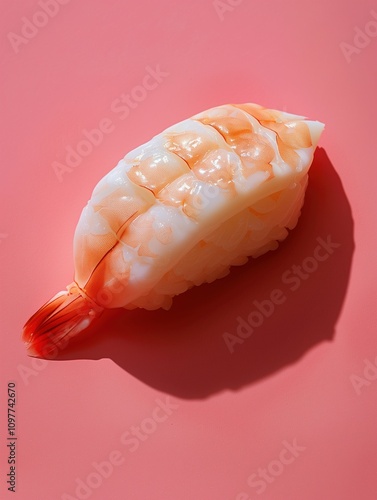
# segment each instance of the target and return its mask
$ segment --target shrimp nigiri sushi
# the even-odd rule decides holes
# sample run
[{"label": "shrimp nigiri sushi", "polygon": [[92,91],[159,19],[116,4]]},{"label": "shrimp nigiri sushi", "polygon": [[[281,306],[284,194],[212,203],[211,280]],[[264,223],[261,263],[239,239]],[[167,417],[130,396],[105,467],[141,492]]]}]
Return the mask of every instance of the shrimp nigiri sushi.
[{"label": "shrimp nigiri sushi", "polygon": [[274,250],[296,224],[302,207],[311,162],[324,125],[317,121],[310,121],[300,116],[265,108],[255,104],[241,104],[215,107],[174,125],[126,155],[97,185],[79,220],[74,237],[75,280],[38,310],[24,326],[23,337],[30,355],[45,356],[63,340],[79,334],[107,308],[121,308],[170,309],[173,297],[193,286],[211,282],[228,274],[231,266],[242,265],[251,257],[256,257],[270,250]]}]

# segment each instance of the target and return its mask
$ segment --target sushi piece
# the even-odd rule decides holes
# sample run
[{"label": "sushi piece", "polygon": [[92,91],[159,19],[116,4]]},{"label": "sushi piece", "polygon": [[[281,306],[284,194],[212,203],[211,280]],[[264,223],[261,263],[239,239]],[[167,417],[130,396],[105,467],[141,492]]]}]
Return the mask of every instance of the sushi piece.
[{"label": "sushi piece", "polygon": [[23,338],[30,355],[46,356],[63,341],[80,333],[107,308],[121,308],[170,309],[174,296],[194,286],[226,276],[231,266],[244,264],[248,259],[275,249],[297,222],[303,202],[311,162],[324,125],[317,121],[310,121],[300,116],[265,108],[255,104],[218,106],[196,115],[167,129],[145,144],[128,153],[97,185],[79,220],[74,237],[74,254],[75,274],[73,283],[55,296],[33,315],[24,327]]}]

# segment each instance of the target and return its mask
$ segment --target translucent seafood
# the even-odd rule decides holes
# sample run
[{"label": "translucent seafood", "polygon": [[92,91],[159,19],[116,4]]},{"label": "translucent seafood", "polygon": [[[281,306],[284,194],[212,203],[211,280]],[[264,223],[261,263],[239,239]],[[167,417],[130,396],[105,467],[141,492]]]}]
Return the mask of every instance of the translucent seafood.
[{"label": "translucent seafood", "polygon": [[244,264],[250,256],[255,257],[275,248],[296,225],[304,199],[310,165],[324,125],[317,121],[308,121],[304,117],[264,108],[255,104],[218,106],[168,128],[145,144],[128,153],[97,185],[79,220],[74,237],[74,254],[75,274],[73,283],[46,303],[24,326],[23,339],[31,355],[46,356],[56,344],[80,333],[107,308],[170,308],[173,296],[182,293],[189,288],[225,276],[231,266]]}]

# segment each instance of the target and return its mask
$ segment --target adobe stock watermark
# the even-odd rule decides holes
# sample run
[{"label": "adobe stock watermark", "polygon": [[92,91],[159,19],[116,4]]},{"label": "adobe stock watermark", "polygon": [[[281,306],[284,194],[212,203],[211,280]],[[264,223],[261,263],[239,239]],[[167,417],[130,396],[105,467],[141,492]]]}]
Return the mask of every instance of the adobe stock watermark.
[{"label": "adobe stock watermark", "polygon": [[[236,318],[237,325],[235,333],[224,332],[223,339],[230,353],[233,354],[236,346],[241,345],[253,334],[255,330],[263,325],[266,318],[271,317],[277,307],[285,303],[288,296],[287,292],[282,288],[274,288],[269,295],[262,300],[254,300],[252,309],[246,319],[240,316]],[[281,282],[290,292],[294,292],[298,290],[303,282],[309,279],[312,274],[316,272],[321,263],[328,259],[341,244],[332,241],[330,234],[326,239],[319,237],[315,238],[318,244],[314,249],[312,255],[305,258],[300,265],[293,265],[281,275]]]},{"label": "adobe stock watermark", "polygon": [[244,0],[213,0],[212,4],[221,22],[224,20],[226,14],[235,10],[235,8],[242,4]]},{"label": "adobe stock watermark", "polygon": [[53,18],[59,13],[61,7],[67,4],[72,0],[38,0],[38,8],[29,18],[24,16],[20,19],[22,24],[19,33],[12,32],[8,32],[7,37],[15,53],[18,54],[22,47],[26,45],[37,36],[41,29],[45,27],[50,21]]},{"label": "adobe stock watermark", "polygon": [[185,213],[190,217],[195,217],[199,215],[203,209],[207,208],[213,198],[214,199],[219,195],[221,191],[218,185],[206,183],[201,183],[200,180],[194,189],[191,196],[186,199],[184,209]]},{"label": "adobe stock watermark", "polygon": [[[166,396],[165,402],[158,397],[155,401],[156,404],[150,415],[142,420],[138,425],[129,427],[120,437],[120,443],[126,447],[127,452],[132,453],[136,452],[143,442],[147,441],[151,435],[155,433],[161,424],[165,422],[179,407],[179,404],[172,402],[170,397]],[[86,500],[103,484],[104,480],[109,479],[116,467],[121,466],[125,461],[125,451],[117,449],[110,452],[106,460],[99,462],[92,462],[90,471],[87,476],[83,479],[78,476],[75,480],[74,493],[70,494],[65,492],[61,495],[61,500]]]},{"label": "adobe stock watermark", "polygon": [[57,342],[53,340],[46,344],[42,353],[42,358],[32,357],[31,356],[29,366],[22,364],[17,364],[17,370],[20,377],[25,386],[28,386],[30,383],[30,379],[33,379],[46,369],[49,364],[49,361],[55,359],[61,351],[63,351],[67,346],[69,342],[69,335],[61,339]]},{"label": "adobe stock watermark", "polygon": [[372,39],[377,37],[377,13],[374,9],[369,12],[370,19],[366,23],[363,28],[356,26],[354,28],[355,33],[353,38],[352,43],[345,42],[341,42],[339,46],[347,62],[350,63],[353,55],[357,55],[361,53],[372,41]]},{"label": "adobe stock watermark", "polygon": [[[62,182],[65,174],[70,173],[82,163],[83,159],[87,157],[97,148],[101,145],[106,136],[113,132],[116,127],[116,121],[111,118],[105,117],[100,120],[95,128],[82,130],[80,139],[73,145],[70,144],[65,147],[65,156],[64,161],[54,161],[51,165],[59,182]],[[110,105],[111,112],[116,116],[118,120],[125,120],[133,110],[137,108],[142,102],[146,100],[147,96],[160,85],[169,74],[168,72],[161,69],[159,63],[153,67],[149,66],[145,66],[145,73],[140,83],[136,85],[127,93],[123,93],[112,101]]]},{"label": "adobe stock watermark", "polygon": [[372,361],[366,359],[362,362],[364,363],[363,373],[362,371],[363,376],[354,374],[350,375],[349,379],[357,395],[360,396],[361,392],[364,387],[368,387],[377,380],[377,357]]},{"label": "adobe stock watermark", "polygon": [[[258,468],[258,470],[249,475],[247,479],[247,485],[251,488],[259,495],[265,492],[269,484],[272,484],[278,477],[282,475],[287,466],[291,465],[307,448],[298,444],[297,443],[297,437],[290,442],[286,441],[282,442],[283,447],[276,459],[270,461],[265,468]],[[239,492],[234,500],[251,500],[255,496],[251,497],[246,491]]]},{"label": "adobe stock watermark", "polygon": [[2,244],[3,240],[7,239],[9,235],[6,233],[0,233],[0,245]]},{"label": "adobe stock watermark", "polygon": [[[46,334],[46,335],[49,340],[45,345],[43,349],[41,358],[31,357],[29,367],[24,364],[20,364],[17,366],[17,370],[20,377],[25,386],[28,386],[32,380],[47,368],[50,360],[54,360],[68,345],[72,337],[69,336],[69,334],[63,337],[58,341],[52,335]],[[94,299],[89,298],[100,308],[105,308],[110,304],[115,296],[123,292],[126,287],[126,282],[124,274],[117,272],[110,275],[105,287],[99,290]]]}]

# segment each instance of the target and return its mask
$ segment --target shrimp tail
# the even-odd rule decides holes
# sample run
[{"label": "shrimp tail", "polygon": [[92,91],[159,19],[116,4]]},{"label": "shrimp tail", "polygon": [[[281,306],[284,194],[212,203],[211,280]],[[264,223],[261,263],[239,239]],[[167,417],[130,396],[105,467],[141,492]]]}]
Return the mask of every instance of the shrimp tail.
[{"label": "shrimp tail", "polygon": [[100,316],[104,309],[91,300],[75,282],[68,286],[66,291],[62,291],[57,294],[40,308],[26,323],[23,330],[22,339],[25,343],[29,355],[40,357],[50,357],[59,350],[63,349],[70,338],[87,328],[92,321]]}]

